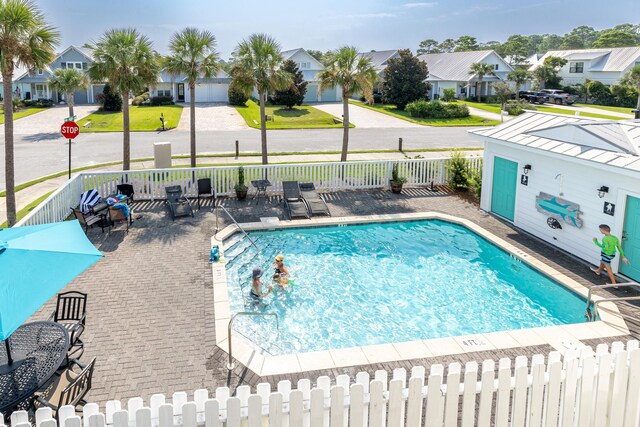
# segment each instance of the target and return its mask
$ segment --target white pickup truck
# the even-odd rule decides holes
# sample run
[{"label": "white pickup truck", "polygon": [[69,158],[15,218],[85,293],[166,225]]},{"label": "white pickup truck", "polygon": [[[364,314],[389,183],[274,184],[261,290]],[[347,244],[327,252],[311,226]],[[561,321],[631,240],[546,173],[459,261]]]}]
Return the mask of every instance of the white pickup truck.
[{"label": "white pickup truck", "polygon": [[540,91],[548,95],[548,102],[558,104],[562,104],[571,105],[575,102],[577,98],[575,95],[571,95],[561,90],[555,89],[545,89]]}]

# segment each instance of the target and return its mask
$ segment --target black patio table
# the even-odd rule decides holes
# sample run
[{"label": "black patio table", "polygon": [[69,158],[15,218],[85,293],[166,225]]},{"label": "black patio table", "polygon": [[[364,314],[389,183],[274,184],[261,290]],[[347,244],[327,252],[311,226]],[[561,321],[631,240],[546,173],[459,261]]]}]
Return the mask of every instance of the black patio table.
[{"label": "black patio table", "polygon": [[[266,193],[267,187],[272,186],[271,182],[267,179],[262,179],[258,180],[255,180],[251,181],[252,186],[256,189],[256,192],[253,197],[252,200],[261,194],[265,197],[266,197]],[[259,198],[256,202],[256,205],[259,201]]]},{"label": "black patio table", "polygon": [[0,412],[5,413],[21,403],[27,400],[50,379],[65,360],[69,344],[69,335],[63,326],[57,323],[48,321],[39,321],[25,324],[17,328],[9,338],[11,353],[17,367],[7,371],[8,360],[5,345],[0,345]]}]

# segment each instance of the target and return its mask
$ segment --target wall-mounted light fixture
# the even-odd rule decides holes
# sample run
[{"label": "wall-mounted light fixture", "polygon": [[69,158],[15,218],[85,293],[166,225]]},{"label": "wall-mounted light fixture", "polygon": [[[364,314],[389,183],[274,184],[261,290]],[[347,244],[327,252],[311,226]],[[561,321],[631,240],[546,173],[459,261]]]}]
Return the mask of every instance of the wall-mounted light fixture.
[{"label": "wall-mounted light fixture", "polygon": [[609,191],[609,187],[605,186],[601,186],[598,190],[597,188],[599,198],[603,198]]},{"label": "wall-mounted light fixture", "polygon": [[532,168],[530,164],[526,164],[523,168],[523,174],[527,175],[531,170]]}]

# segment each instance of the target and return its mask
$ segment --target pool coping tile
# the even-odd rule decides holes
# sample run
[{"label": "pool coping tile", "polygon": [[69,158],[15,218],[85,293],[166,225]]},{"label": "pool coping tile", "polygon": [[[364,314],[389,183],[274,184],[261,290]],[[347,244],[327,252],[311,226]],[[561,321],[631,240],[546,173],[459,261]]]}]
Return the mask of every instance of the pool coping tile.
[{"label": "pool coping tile", "polygon": [[[599,305],[599,320],[594,322],[505,331],[395,343],[275,356],[266,354],[239,334],[233,335],[234,357],[259,376],[302,372],[320,369],[327,369],[466,353],[547,344],[562,352],[572,348],[580,348],[584,346],[580,339],[602,338],[629,334],[629,330],[616,305],[610,302],[604,302]],[[418,212],[412,213],[341,217],[327,217],[285,221],[265,221],[229,225],[211,237],[211,245],[218,244],[220,251],[220,262],[212,264],[217,345],[226,353],[228,349],[227,327],[230,320],[229,298],[226,277],[226,264],[224,260],[224,241],[242,229],[248,231],[305,228],[323,226],[436,219],[461,225],[509,253],[532,268],[556,281],[567,289],[586,299],[589,289],[581,284],[469,220],[437,212]],[[602,300],[597,296],[592,294],[592,301]]]}]

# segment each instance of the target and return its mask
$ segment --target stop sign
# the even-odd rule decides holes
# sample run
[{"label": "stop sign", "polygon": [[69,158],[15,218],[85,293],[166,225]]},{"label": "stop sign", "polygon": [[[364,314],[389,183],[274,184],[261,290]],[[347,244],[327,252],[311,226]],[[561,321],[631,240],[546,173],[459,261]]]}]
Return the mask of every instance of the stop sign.
[{"label": "stop sign", "polygon": [[73,139],[78,135],[80,130],[78,125],[74,122],[72,121],[68,121],[64,123],[63,124],[60,131],[63,136],[68,139]]}]

